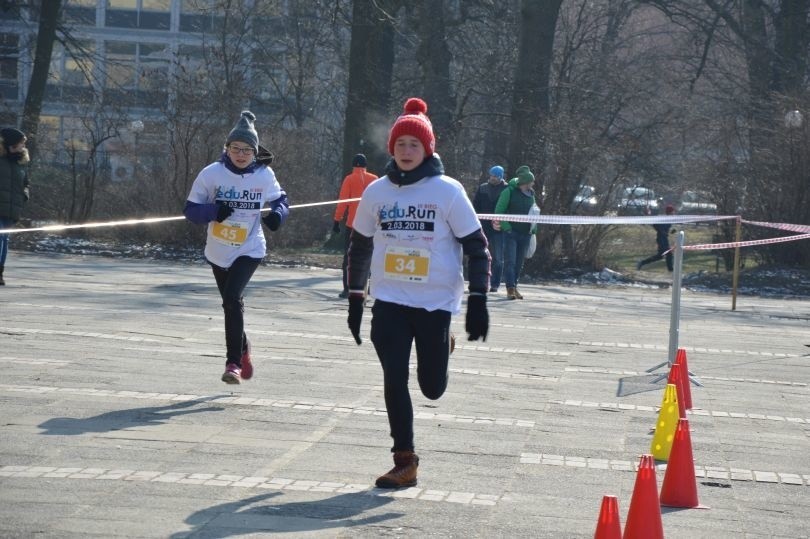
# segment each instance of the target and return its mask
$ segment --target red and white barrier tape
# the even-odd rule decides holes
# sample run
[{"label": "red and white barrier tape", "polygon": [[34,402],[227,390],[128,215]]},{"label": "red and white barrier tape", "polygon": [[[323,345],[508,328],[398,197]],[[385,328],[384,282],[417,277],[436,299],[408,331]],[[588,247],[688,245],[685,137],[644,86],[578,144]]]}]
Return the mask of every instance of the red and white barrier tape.
[{"label": "red and white barrier tape", "polygon": [[713,244],[684,245],[683,250],[709,250],[722,249],[760,245],[772,244],[793,241],[797,241],[806,239],[810,239],[810,233],[798,235],[763,239],[737,242],[733,242]]},{"label": "red and white barrier tape", "polygon": [[749,221],[744,219],[740,222],[755,226],[766,227],[795,232],[810,233],[810,225],[806,225],[783,223],[775,223],[756,221]]},{"label": "red and white barrier tape", "polygon": [[541,224],[566,225],[603,224],[628,224],[639,225],[644,224],[648,225],[660,223],[677,224],[729,220],[736,220],[737,216],[672,215],[668,216],[661,215],[657,216],[579,216],[557,215],[518,215],[496,214],[477,214],[480,220],[502,221]]}]

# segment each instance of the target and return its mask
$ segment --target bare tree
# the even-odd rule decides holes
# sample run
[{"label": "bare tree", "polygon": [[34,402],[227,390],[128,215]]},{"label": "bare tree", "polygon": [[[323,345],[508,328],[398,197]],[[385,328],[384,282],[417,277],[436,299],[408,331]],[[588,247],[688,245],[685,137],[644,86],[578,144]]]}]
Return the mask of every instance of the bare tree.
[{"label": "bare tree", "polygon": [[26,97],[22,116],[21,129],[30,137],[29,150],[33,158],[36,153],[36,136],[38,129],[40,116],[51,59],[61,7],[61,0],[50,0],[42,3],[39,15],[39,24],[32,72]]},{"label": "bare tree", "polygon": [[366,153],[371,170],[382,170],[388,158],[387,145],[387,125],[390,121],[387,113],[391,90],[391,80],[394,61],[394,14],[399,2],[392,0],[354,0],[351,27],[351,41],[349,54],[348,77],[342,162],[344,170],[349,167],[353,155],[359,152]]},{"label": "bare tree", "polygon": [[532,0],[521,0],[519,27],[518,57],[515,69],[513,97],[512,102],[509,164],[512,168],[527,164],[537,173],[539,191],[542,191],[545,160],[544,156],[546,136],[543,125],[547,118],[550,106],[550,94],[549,89],[556,27],[562,0],[549,0],[542,2],[536,2]]}]

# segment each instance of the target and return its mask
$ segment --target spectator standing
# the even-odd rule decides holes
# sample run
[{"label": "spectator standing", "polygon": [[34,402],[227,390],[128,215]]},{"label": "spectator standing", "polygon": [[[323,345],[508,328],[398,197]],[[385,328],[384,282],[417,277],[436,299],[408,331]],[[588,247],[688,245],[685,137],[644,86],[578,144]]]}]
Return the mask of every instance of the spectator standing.
[{"label": "spectator standing", "polygon": [[464,292],[463,255],[467,255],[469,286],[465,327],[470,341],[486,339],[489,323],[486,301],[490,262],[484,234],[471,202],[461,183],[445,175],[442,163],[435,151],[435,138],[425,102],[418,98],[410,98],[389,132],[388,150],[391,157],[384,177],[370,185],[363,194],[356,213],[349,251],[349,328],[357,343],[361,344],[360,330],[364,304],[364,288],[370,272],[372,293],[375,299],[372,309],[371,338],[383,370],[384,396],[390,429],[394,467],[376,480],[376,486],[382,488],[408,487],[416,484],[419,459],[414,450],[413,408],[408,386],[410,352],[415,341],[418,383],[423,395],[432,401],[440,398],[447,388],[449,356],[452,350],[451,316],[460,312]]},{"label": "spectator standing", "polygon": [[[672,272],[674,268],[673,258],[673,254],[670,249],[668,235],[674,232],[670,223],[657,223],[652,225],[656,232],[657,253],[656,254],[642,260],[637,263],[637,270],[641,270],[643,266],[665,258],[668,271]],[[675,209],[672,204],[668,204],[665,208],[665,215],[674,215]]]},{"label": "spectator standing", "polygon": [[[504,238],[504,281],[507,287],[507,298],[511,300],[524,298],[517,287],[531,237],[536,231],[536,225],[529,223],[499,221],[492,224],[503,232]],[[535,178],[529,167],[525,165],[518,168],[516,172],[516,177],[510,180],[507,187],[500,195],[494,213],[498,214],[519,215],[529,215],[533,206],[536,206],[535,192],[532,188]]]},{"label": "spectator standing", "polygon": [[[494,214],[497,202],[502,192],[508,187],[504,177],[504,168],[496,164],[489,171],[488,181],[481,184],[476,191],[473,201],[473,207],[478,214]],[[491,257],[491,272],[489,288],[489,293],[497,293],[501,280],[503,265],[503,232],[494,229],[492,221],[484,220],[481,225],[488,242],[488,247]]]},{"label": "spectator standing", "polygon": [[[345,177],[342,183],[339,195],[339,200],[360,198],[369,184],[379,177],[367,171],[367,160],[365,154],[359,153],[352,160],[353,171]],[[359,202],[339,202],[336,208],[334,216],[333,233],[336,234],[340,233],[340,223],[347,214],[344,235],[344,254],[342,264],[342,277],[343,289],[339,296],[344,299],[348,297],[347,269],[349,244],[355,216]]]},{"label": "spectator standing", "polygon": [[[19,220],[24,206],[29,199],[29,181],[26,167],[30,161],[29,153],[26,147],[27,138],[23,132],[13,128],[2,128],[0,132],[0,229],[8,229]],[[9,246],[9,234],[0,234],[0,286],[5,285],[3,274]]]},{"label": "spectator standing", "polygon": [[[237,384],[252,377],[251,345],[244,331],[244,290],[266,253],[266,240],[261,226],[262,222],[272,231],[276,231],[289,215],[289,201],[270,167],[274,156],[259,144],[259,136],[254,126],[255,116],[249,111],[243,111],[239,120],[226,138],[224,150],[219,160],[205,167],[194,181],[184,209],[185,217],[196,224],[207,224],[205,257],[211,267],[223,303],[226,347],[225,371],[220,379],[227,384]],[[261,209],[267,204],[273,209],[262,218]]]}]

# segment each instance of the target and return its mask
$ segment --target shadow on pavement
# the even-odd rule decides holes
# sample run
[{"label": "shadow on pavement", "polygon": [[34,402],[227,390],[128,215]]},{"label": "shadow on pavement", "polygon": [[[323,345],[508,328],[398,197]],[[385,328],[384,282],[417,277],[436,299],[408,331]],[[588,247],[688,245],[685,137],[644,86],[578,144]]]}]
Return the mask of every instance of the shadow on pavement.
[{"label": "shadow on pavement", "polygon": [[194,528],[191,530],[172,534],[170,538],[175,539],[199,537],[212,538],[222,538],[266,532],[289,533],[298,533],[336,528],[347,528],[376,524],[403,516],[403,513],[394,513],[390,512],[362,517],[362,513],[385,505],[393,501],[391,497],[370,495],[366,492],[341,494],[321,500],[283,503],[272,499],[283,496],[283,492],[269,492],[233,502],[219,504],[193,513],[184,521]]},{"label": "shadow on pavement", "polygon": [[617,391],[617,397],[621,397],[651,391],[657,391],[666,386],[666,375],[663,376],[658,373],[651,373],[649,374],[639,375],[624,377],[619,379],[619,383]]},{"label": "shadow on pavement", "polygon": [[205,412],[221,411],[225,408],[212,406],[202,408],[190,408],[194,405],[219,398],[219,396],[211,396],[198,399],[180,402],[165,406],[138,408],[113,411],[87,418],[52,418],[38,425],[45,431],[40,434],[49,435],[79,435],[92,432],[107,432],[140,426],[159,425],[176,416]]}]

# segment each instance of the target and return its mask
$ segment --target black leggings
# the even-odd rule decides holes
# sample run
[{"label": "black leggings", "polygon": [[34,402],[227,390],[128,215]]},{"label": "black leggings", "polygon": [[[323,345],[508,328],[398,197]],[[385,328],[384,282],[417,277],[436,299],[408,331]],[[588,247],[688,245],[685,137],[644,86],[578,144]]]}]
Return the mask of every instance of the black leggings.
[{"label": "black leggings", "polygon": [[243,350],[246,346],[247,338],[244,332],[244,309],[243,296],[244,290],[261,261],[260,259],[242,256],[236,259],[230,268],[225,269],[210,263],[223,302],[222,306],[224,311],[225,327],[225,335],[227,355],[226,364],[231,363],[241,366],[241,358]]},{"label": "black leggings", "polygon": [[424,396],[432,400],[440,398],[447,388],[450,347],[449,333],[451,313],[443,310],[432,311],[376,300],[372,308],[371,337],[384,372],[384,394],[391,435],[394,441],[392,451],[414,450],[413,409],[408,387],[410,351],[415,340],[416,346],[418,384]]}]

